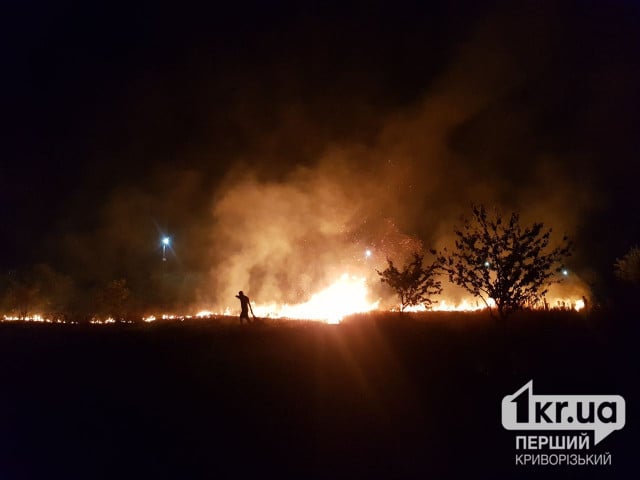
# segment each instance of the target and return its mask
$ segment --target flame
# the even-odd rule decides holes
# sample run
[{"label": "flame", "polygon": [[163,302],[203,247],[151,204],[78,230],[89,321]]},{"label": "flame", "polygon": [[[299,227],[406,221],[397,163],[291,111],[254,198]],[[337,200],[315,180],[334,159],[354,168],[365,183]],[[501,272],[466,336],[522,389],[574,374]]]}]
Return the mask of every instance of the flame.
[{"label": "flame", "polygon": [[253,310],[257,317],[283,318],[317,320],[323,320],[329,323],[339,323],[345,316],[356,313],[361,313],[376,310],[379,305],[379,301],[370,302],[368,298],[369,294],[365,278],[354,276],[344,273],[338,280],[323,290],[315,294],[305,303],[293,305],[284,304],[256,305]]},{"label": "flame", "polygon": [[[307,302],[292,305],[286,304],[257,304],[252,307],[256,317],[316,320],[334,324],[339,323],[345,317],[352,314],[369,312],[380,308],[380,299],[372,301],[366,278],[343,273],[339,278],[322,290],[312,295]],[[575,289],[566,297],[559,295],[560,291],[556,291],[554,296],[547,299],[546,305],[542,303],[532,305],[534,309],[552,309],[581,311],[586,308],[586,297],[582,296],[583,290]],[[488,308],[482,300],[471,297],[463,297],[456,301],[440,296],[429,310],[436,311],[464,311],[469,312],[482,310]],[[223,311],[204,309],[199,311],[194,315],[183,315],[174,313],[150,314],[140,319],[145,322],[150,323],[159,319],[166,320],[181,320],[195,318],[202,319],[217,316],[236,316],[238,311],[227,306]],[[3,315],[0,321],[19,321],[53,323],[78,323],[57,318],[53,319],[41,314],[35,314],[25,317]],[[118,322],[110,316],[105,319],[94,317],[90,320],[90,324],[113,324]],[[404,308],[405,312],[424,312],[428,309],[423,305]],[[488,305],[494,308],[495,302],[489,298]],[[119,323],[134,323],[130,320],[120,320]],[[398,305],[394,310],[400,310]]]},{"label": "flame", "polygon": [[[456,302],[444,299],[439,300],[428,309],[424,305],[420,305],[405,307],[404,311],[407,312],[442,311],[462,311],[469,312],[482,310],[487,308],[487,307],[482,300],[473,298],[466,298]],[[490,298],[488,301],[489,306],[494,307],[496,303]],[[400,310],[400,306],[398,306],[396,310]]]},{"label": "flame", "polygon": [[549,308],[554,309],[567,310],[571,310],[580,311],[586,307],[584,299],[560,298],[555,298],[548,302]]},{"label": "flame", "polygon": [[[445,299],[433,304],[429,310],[423,305],[412,306],[404,308],[404,312],[444,311],[457,311],[472,312],[486,309],[487,307],[481,299],[469,298],[463,299],[456,303]],[[551,300],[547,300],[547,305],[549,309],[564,310],[574,310],[579,312],[586,307],[584,299],[562,298],[555,298]],[[496,305],[495,300],[489,298],[487,303],[493,309]],[[532,308],[535,310],[544,310],[543,304],[537,304]],[[396,310],[400,310],[399,305]]]}]

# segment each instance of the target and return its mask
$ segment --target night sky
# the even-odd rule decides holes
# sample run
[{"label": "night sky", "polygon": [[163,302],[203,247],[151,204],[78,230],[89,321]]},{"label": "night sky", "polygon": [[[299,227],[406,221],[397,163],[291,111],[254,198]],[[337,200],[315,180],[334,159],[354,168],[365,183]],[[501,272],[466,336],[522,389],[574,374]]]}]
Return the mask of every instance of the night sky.
[{"label": "night sky", "polygon": [[[394,166],[394,157],[377,152],[397,152],[399,165],[421,175],[414,185],[401,176],[393,180],[400,216],[385,212],[403,232],[433,244],[435,219],[455,217],[457,206],[487,199],[522,210],[549,211],[551,224],[561,211],[577,249],[572,267],[596,283],[607,283],[614,261],[640,240],[638,177],[640,107],[640,5],[636,2],[427,2],[336,2],[233,2],[194,7],[181,1],[170,6],[156,3],[62,2],[23,1],[5,5],[0,26],[2,31],[0,213],[0,268],[4,271],[44,263],[86,285],[122,276],[129,278],[157,262],[160,235],[172,234],[179,269],[192,275],[207,274],[217,265],[214,244],[215,204],[234,179],[248,171],[262,182],[286,182],[297,167],[315,168],[328,150],[349,150],[347,184]],[[559,191],[558,209],[548,207],[549,191]],[[376,222],[370,211],[362,217]],[[473,193],[476,181],[484,187]]]}]

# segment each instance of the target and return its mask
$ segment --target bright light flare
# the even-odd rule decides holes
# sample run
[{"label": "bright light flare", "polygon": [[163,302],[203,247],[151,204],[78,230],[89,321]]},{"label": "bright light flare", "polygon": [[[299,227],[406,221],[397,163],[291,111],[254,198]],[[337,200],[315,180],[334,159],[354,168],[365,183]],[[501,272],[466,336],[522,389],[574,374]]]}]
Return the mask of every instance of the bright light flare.
[{"label": "bright light flare", "polygon": [[263,317],[320,320],[335,324],[340,322],[344,317],[351,314],[367,312],[377,309],[379,305],[379,301],[372,302],[368,300],[368,290],[365,278],[352,276],[345,273],[335,282],[323,290],[315,294],[305,303],[294,305],[257,305],[253,308],[256,316]]}]

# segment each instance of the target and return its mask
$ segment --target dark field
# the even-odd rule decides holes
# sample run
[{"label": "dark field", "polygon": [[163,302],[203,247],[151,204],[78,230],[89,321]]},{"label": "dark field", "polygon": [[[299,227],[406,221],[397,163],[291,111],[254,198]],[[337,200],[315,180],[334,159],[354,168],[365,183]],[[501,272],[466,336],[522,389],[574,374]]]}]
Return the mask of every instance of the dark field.
[{"label": "dark field", "polygon": [[[105,326],[0,324],[0,479],[65,478],[213,478],[224,477],[281,478],[420,478],[546,476],[609,478],[632,478],[637,460],[638,350],[637,315],[602,311],[585,316],[563,312],[514,316],[507,332],[497,328],[484,314],[432,314],[403,318],[391,313],[357,318],[338,326],[301,322],[278,322],[240,327],[225,320]],[[627,401],[627,427],[608,436],[593,452],[613,454],[613,466],[514,467],[515,433],[503,430],[500,420],[500,400],[514,391],[533,378],[535,394],[621,394]]]}]

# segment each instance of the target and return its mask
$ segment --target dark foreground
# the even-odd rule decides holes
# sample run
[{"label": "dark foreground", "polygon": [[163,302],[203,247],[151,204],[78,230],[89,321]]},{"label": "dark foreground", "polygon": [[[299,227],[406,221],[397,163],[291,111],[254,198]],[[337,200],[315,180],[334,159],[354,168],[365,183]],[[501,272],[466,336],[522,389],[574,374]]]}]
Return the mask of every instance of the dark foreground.
[{"label": "dark foreground", "polygon": [[[515,318],[506,337],[481,315],[444,314],[401,320],[385,315],[336,326],[288,322],[241,327],[209,321],[144,325],[100,326],[0,324],[0,480],[43,478],[259,478],[422,478],[542,476],[628,478],[636,476],[638,382],[637,315],[602,312],[589,317],[560,313]],[[613,466],[535,467],[514,466],[515,433],[503,430],[500,419],[501,397],[514,391],[533,378],[535,394],[620,394],[627,401],[627,426],[604,440],[594,451],[612,454]]]}]

